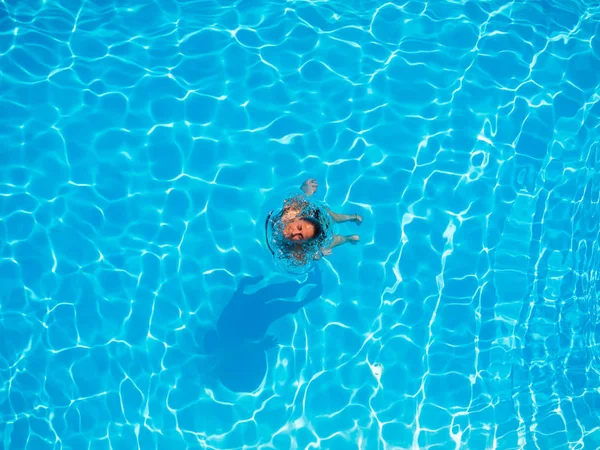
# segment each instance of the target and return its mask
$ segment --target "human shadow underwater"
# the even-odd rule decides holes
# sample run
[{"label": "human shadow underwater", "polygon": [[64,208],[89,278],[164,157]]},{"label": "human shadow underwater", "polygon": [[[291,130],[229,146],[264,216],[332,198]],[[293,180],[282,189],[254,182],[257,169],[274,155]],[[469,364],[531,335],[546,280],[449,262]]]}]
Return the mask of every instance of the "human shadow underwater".
[{"label": "human shadow underwater", "polygon": [[[294,314],[312,301],[320,297],[322,293],[321,273],[318,267],[309,273],[308,279],[303,283],[292,281],[270,285],[252,293],[244,293],[246,288],[260,282],[264,277],[247,277],[241,280],[233,296],[220,315],[215,329],[210,330],[204,337],[204,348],[206,353],[216,358],[216,374],[223,385],[233,392],[252,392],[259,388],[267,372],[267,350],[277,345],[277,339],[267,333],[269,326],[277,320],[289,314]],[[308,285],[313,285],[301,301],[283,300],[294,298]]]}]

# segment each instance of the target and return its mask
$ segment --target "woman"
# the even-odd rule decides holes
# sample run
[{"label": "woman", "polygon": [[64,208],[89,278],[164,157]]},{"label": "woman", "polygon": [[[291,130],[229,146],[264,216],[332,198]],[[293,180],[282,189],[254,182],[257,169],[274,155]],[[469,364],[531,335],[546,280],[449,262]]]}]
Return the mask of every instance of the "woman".
[{"label": "woman", "polygon": [[349,235],[345,236],[334,234],[332,230],[333,223],[352,222],[361,225],[363,218],[357,214],[348,215],[335,213],[328,208],[316,204],[308,199],[316,192],[319,183],[314,179],[309,179],[302,184],[301,188],[302,194],[290,198],[285,201],[281,212],[274,217],[268,216],[267,225],[271,219],[275,244],[278,254],[271,250],[276,257],[283,258],[291,255],[297,264],[304,265],[313,259],[318,260],[323,256],[332,254],[332,249],[347,242],[355,244],[360,241],[359,235]]}]

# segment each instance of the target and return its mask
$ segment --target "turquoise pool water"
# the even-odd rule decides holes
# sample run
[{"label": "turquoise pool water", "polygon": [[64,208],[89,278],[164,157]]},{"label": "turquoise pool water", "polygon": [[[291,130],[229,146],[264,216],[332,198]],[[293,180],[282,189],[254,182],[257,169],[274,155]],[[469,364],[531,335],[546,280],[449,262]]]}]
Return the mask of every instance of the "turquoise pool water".
[{"label": "turquoise pool water", "polygon": [[[600,449],[600,364],[598,306],[600,8],[592,1],[327,1],[35,1],[0,1],[0,447],[7,450],[84,449],[556,449]],[[321,182],[315,197],[339,212],[363,214],[363,225],[341,224],[340,232],[361,234],[361,244],[341,247],[319,264],[320,277],[297,281],[277,271],[264,242],[264,219],[289,191],[311,176]],[[231,335],[264,328],[280,342],[276,348],[238,353],[229,358],[229,382],[243,388],[259,383],[254,393],[234,392],[226,387],[203,343],[208,330],[225,321]],[[277,319],[243,302],[285,297],[308,304]],[[373,370],[384,367],[379,381]]]}]

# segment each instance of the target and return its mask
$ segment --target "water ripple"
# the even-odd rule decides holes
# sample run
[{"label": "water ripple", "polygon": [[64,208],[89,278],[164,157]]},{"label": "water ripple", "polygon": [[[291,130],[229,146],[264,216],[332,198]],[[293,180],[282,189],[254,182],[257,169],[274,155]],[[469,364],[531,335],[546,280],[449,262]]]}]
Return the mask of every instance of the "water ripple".
[{"label": "water ripple", "polygon": [[[348,3],[317,1],[260,2],[176,0],[113,2],[67,0],[32,2],[2,1],[0,5],[0,399],[4,449],[117,448],[325,448],[340,449],[445,448],[562,449],[595,448],[600,440],[597,414],[600,361],[597,349],[598,211],[600,188],[597,177],[600,72],[599,5],[591,0],[390,2],[363,0]],[[362,213],[361,246],[340,249],[322,263],[323,298],[270,325],[281,346],[267,353],[267,376],[253,393],[231,393],[213,376],[214,361],[204,353],[201,341],[245,276],[265,275],[265,287],[284,279],[271,264],[263,242],[264,217],[293,188],[311,176],[321,181],[317,195],[335,210]],[[380,378],[374,377],[374,367],[384,367]]]}]

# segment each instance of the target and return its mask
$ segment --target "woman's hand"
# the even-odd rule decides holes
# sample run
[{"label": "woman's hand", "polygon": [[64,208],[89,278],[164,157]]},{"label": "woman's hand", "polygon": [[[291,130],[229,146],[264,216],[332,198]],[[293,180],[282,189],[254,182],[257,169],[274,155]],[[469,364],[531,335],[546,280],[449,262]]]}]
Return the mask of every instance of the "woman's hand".
[{"label": "woman's hand", "polygon": [[328,256],[332,254],[332,249],[328,247],[324,248],[322,248],[318,253],[313,256],[314,261],[315,260],[319,260],[324,256]]},{"label": "woman's hand", "polygon": [[306,196],[310,196],[314,194],[316,191],[318,186],[318,182],[314,179],[308,179],[302,184],[301,189],[305,194]]}]

